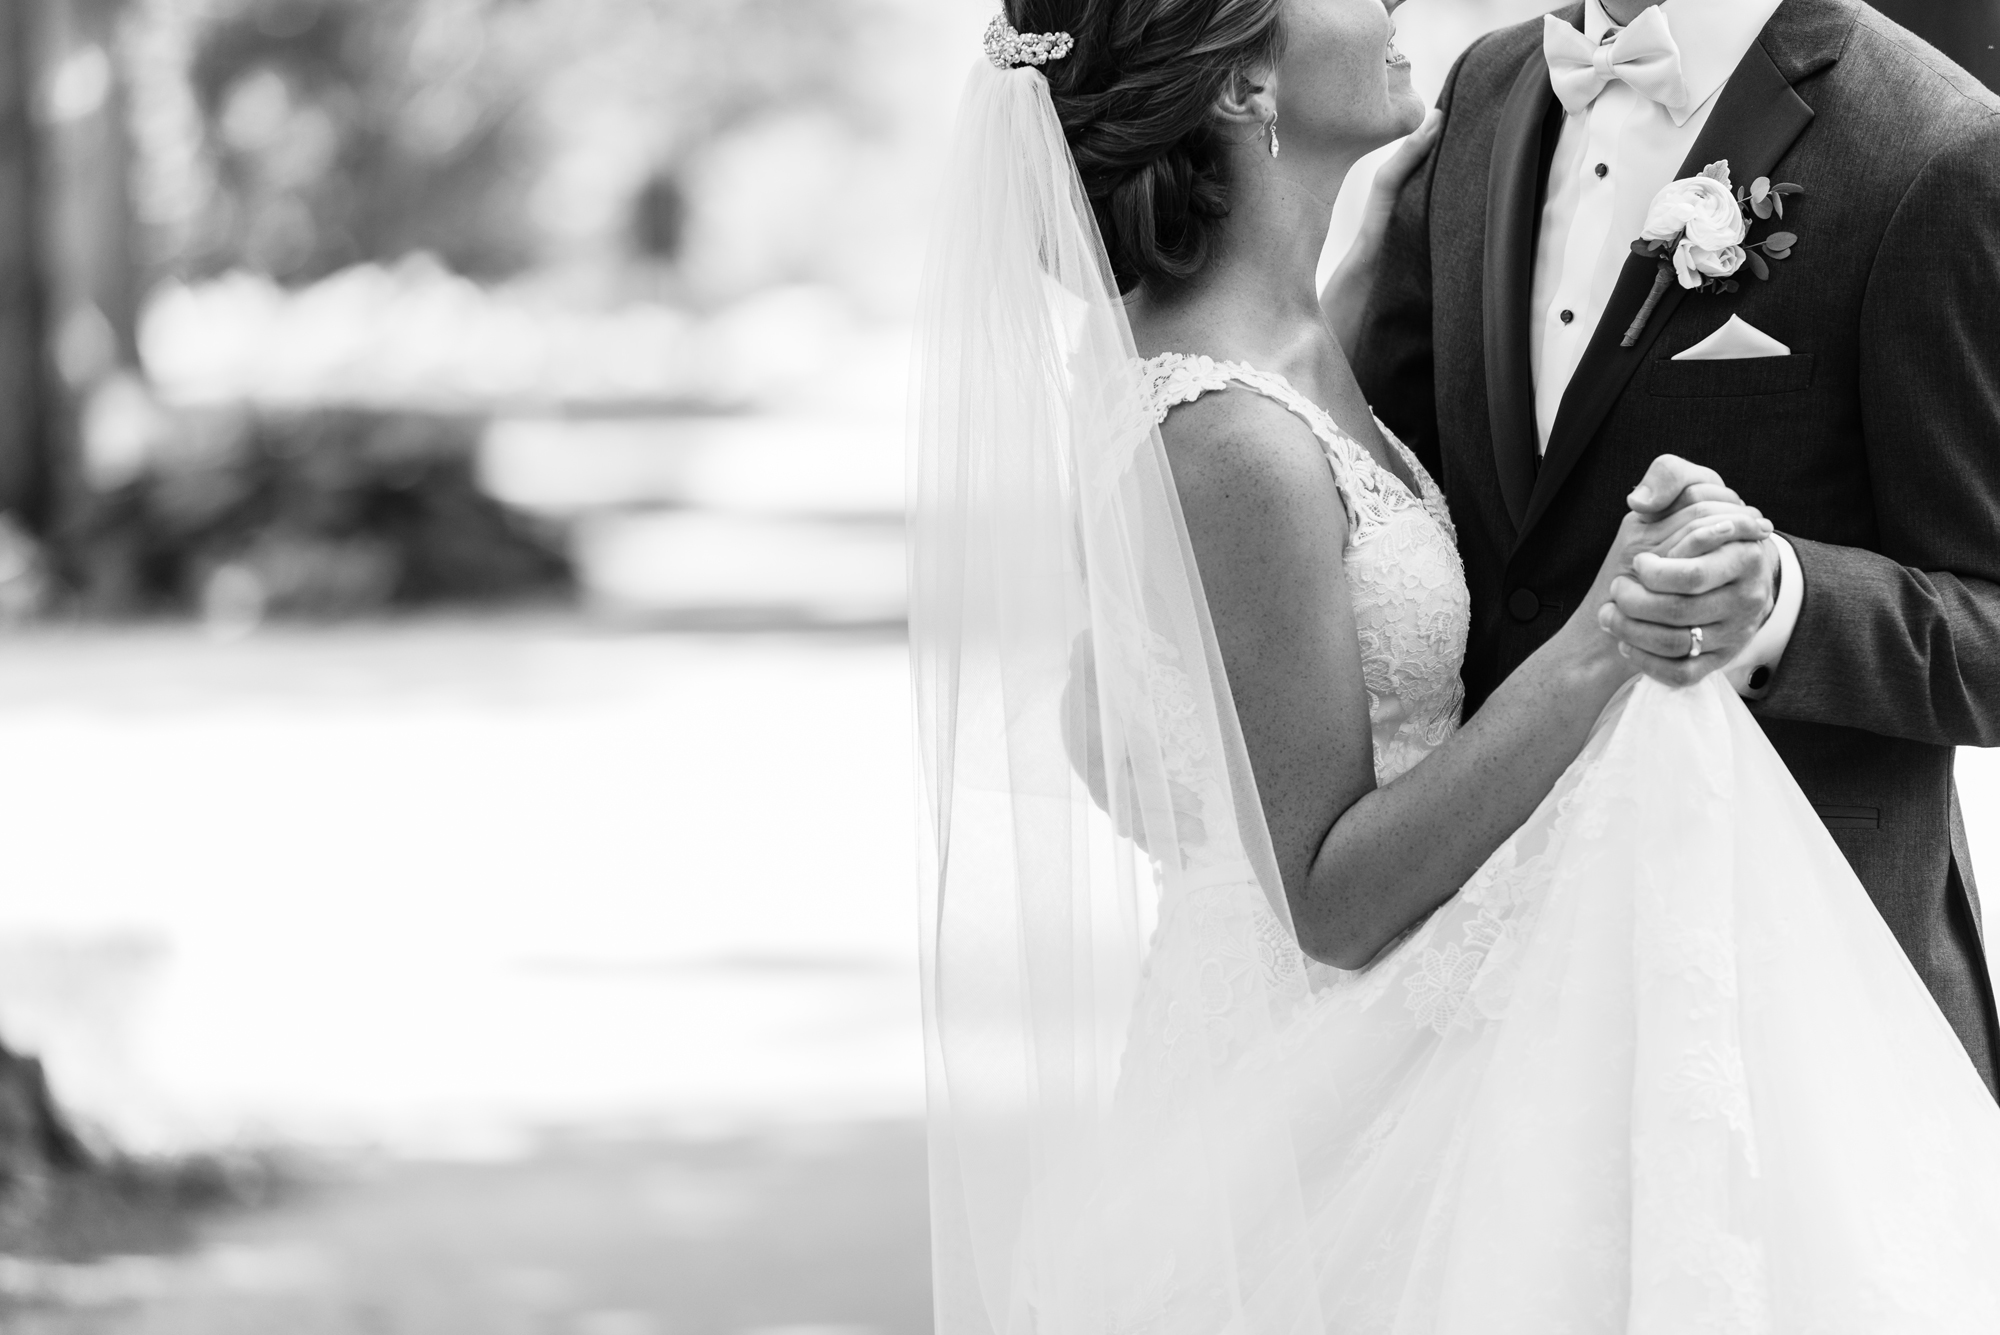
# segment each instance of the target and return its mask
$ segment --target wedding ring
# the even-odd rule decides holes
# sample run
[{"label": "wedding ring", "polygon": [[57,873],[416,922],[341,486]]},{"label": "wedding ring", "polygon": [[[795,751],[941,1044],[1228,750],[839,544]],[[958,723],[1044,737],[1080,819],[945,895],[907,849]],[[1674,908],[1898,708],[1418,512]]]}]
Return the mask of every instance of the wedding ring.
[{"label": "wedding ring", "polygon": [[1700,626],[1689,627],[1691,638],[1690,644],[1686,657],[1690,659],[1699,657],[1703,651],[1703,631]]}]

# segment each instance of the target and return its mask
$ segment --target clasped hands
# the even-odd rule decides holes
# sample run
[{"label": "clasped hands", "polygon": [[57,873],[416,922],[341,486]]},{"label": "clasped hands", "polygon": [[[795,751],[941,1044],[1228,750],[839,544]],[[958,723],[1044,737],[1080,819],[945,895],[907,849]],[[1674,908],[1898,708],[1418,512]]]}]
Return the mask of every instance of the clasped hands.
[{"label": "clasped hands", "polygon": [[1688,686],[1729,664],[1760,630],[1775,606],[1780,565],[1770,522],[1733,492],[1714,471],[1671,455],[1662,455],[1627,499],[1632,511],[1624,518],[1609,564],[1608,597],[1597,610],[1598,626],[1619,641],[1619,651],[1642,673],[1669,685]]}]

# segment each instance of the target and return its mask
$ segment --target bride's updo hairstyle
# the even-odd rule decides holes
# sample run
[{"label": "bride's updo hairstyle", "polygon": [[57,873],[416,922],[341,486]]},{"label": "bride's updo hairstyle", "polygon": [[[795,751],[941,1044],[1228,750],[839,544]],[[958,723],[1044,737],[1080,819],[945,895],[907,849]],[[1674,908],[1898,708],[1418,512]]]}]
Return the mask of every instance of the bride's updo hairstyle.
[{"label": "bride's updo hairstyle", "polygon": [[1221,128],[1214,119],[1214,105],[1233,77],[1276,64],[1283,43],[1279,20],[1283,0],[1004,0],[1008,19],[1020,32],[1068,32],[1075,38],[1074,52],[1041,68],[1094,212],[1121,292],[1138,286],[1171,287],[1197,275],[1208,260],[1216,227],[1230,210]]}]

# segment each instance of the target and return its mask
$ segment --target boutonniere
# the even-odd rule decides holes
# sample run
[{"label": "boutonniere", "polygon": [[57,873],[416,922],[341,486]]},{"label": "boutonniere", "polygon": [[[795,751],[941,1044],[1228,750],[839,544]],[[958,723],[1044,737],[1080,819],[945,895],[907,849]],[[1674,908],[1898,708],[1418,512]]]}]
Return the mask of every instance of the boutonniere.
[{"label": "boutonniere", "polygon": [[1630,244],[1634,254],[1660,261],[1650,294],[1622,338],[1621,347],[1633,347],[1672,281],[1692,290],[1734,292],[1740,287],[1735,275],[1746,266],[1759,281],[1770,278],[1769,261],[1787,259],[1798,238],[1789,231],[1775,231],[1758,243],[1744,245],[1751,219],[1783,218],[1785,196],[1803,194],[1803,187],[1789,183],[1772,184],[1768,177],[1759,177],[1747,188],[1732,190],[1727,159],[1706,166],[1699,175],[1671,182],[1653,198],[1640,238]]}]

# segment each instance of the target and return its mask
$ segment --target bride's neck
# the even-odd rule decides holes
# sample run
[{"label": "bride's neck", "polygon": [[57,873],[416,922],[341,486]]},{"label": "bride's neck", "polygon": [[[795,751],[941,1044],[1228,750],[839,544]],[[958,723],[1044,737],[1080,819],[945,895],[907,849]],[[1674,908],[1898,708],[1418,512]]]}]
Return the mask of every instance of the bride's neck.
[{"label": "bride's neck", "polygon": [[1143,293],[1134,301],[1132,315],[1143,342],[1189,344],[1161,350],[1209,351],[1281,372],[1322,338],[1329,338],[1315,277],[1330,223],[1334,190],[1314,189],[1282,169],[1280,162],[1240,163],[1227,217],[1220,225],[1208,263],[1194,280],[1166,294]]}]

